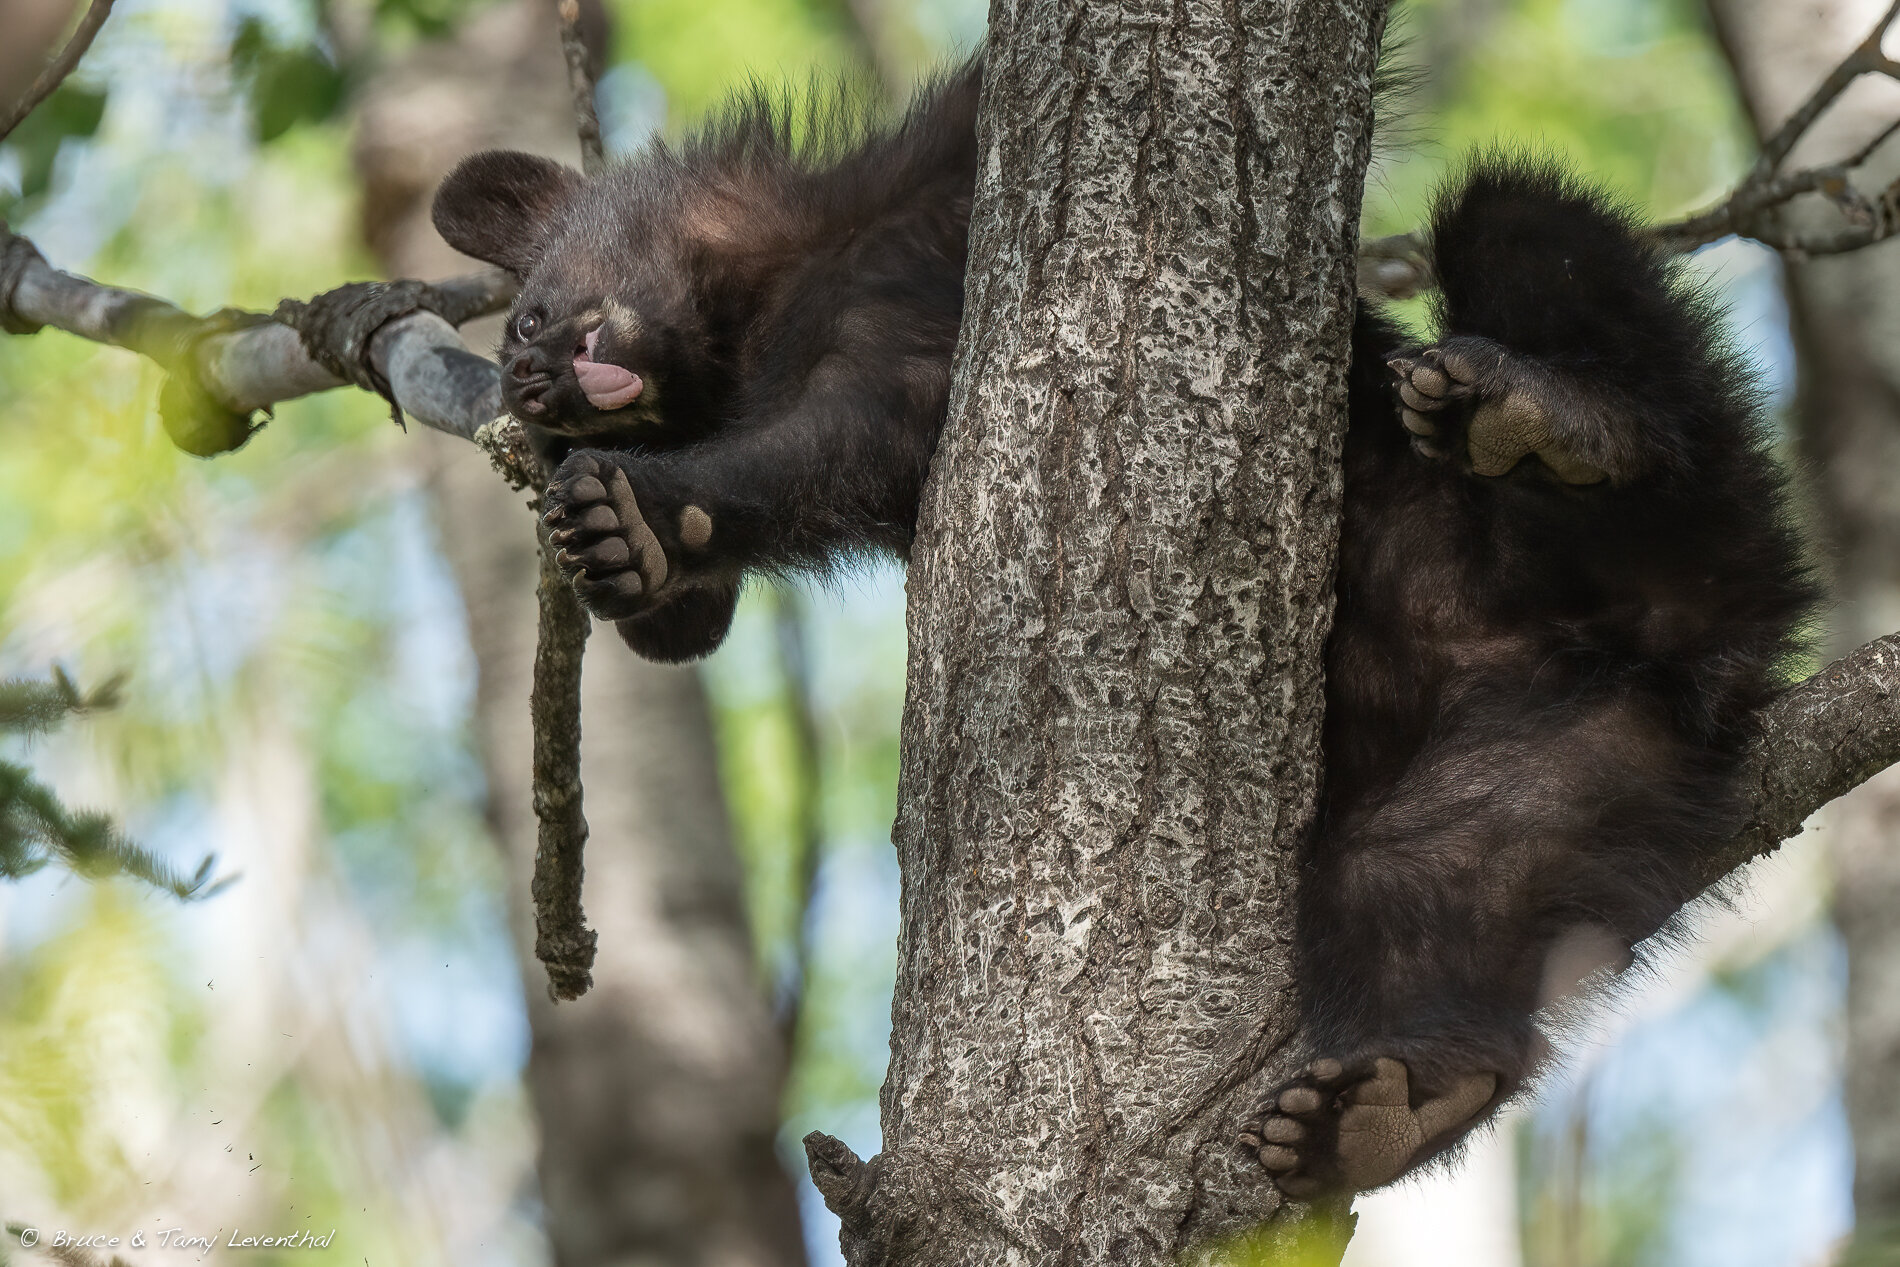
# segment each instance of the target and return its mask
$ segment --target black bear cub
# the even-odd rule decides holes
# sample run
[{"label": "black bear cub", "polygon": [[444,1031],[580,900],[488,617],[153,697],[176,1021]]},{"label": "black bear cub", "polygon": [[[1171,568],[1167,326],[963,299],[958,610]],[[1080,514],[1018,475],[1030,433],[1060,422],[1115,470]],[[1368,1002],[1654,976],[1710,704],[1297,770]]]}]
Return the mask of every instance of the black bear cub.
[{"label": "black bear cub", "polygon": [[1628,215],[1547,163],[1482,160],[1438,204],[1430,235],[1439,282],[1433,343],[1409,349],[1373,314],[1357,322],[1335,626],[1327,653],[1326,784],[1301,893],[1300,965],[1312,1066],[1270,1097],[1241,1137],[1290,1195],[1377,1187],[1454,1145],[1533,1074],[1545,1044],[1532,1015],[1602,969],[1617,970],[1696,893],[1702,863],[1740,830],[1747,808],[1737,766],[1817,595],[1802,560],[1779,470],[1766,452],[1754,381],[1720,336],[1717,310],[1649,247]]},{"label": "black bear cub", "polygon": [[[1372,311],[1356,327],[1335,626],[1327,658],[1326,786],[1302,890],[1300,960],[1312,1064],[1269,1097],[1240,1139],[1289,1195],[1372,1188],[1451,1148],[1532,1076],[1545,1048],[1534,1015],[1584,981],[1618,968],[1693,895],[1698,866],[1740,823],[1739,759],[1814,594],[1788,523],[1781,479],[1764,449],[1750,377],[1720,340],[1716,311],[1651,251],[1627,215],[1545,162],[1482,160],[1440,202],[1431,230],[1440,289],[1433,340],[1415,347]],[[592,182],[527,154],[477,154],[439,192],[434,217],[451,244],[517,272],[524,282],[500,354],[509,409],[569,447],[549,489],[546,518],[582,600],[644,656],[674,661],[706,654],[723,639],[745,571],[821,567],[867,549],[905,554],[947,402],[977,164],[977,62],[929,87],[894,128],[790,112],[753,93],[679,149],[657,145]]]},{"label": "black bear cub", "polygon": [[671,661],[705,656],[724,639],[746,570],[819,569],[857,552],[908,552],[923,482],[947,408],[951,359],[962,311],[967,232],[976,171],[975,116],[981,69],[974,61],[926,89],[896,128],[868,128],[846,103],[800,111],[754,90],[678,149],[658,144],[588,183],[570,169],[528,154],[492,151],[465,159],[436,194],[434,221],[452,246],[515,272],[523,282],[500,352],[504,401],[521,421],[589,443],[559,466],[545,512],[583,602],[645,657]]}]

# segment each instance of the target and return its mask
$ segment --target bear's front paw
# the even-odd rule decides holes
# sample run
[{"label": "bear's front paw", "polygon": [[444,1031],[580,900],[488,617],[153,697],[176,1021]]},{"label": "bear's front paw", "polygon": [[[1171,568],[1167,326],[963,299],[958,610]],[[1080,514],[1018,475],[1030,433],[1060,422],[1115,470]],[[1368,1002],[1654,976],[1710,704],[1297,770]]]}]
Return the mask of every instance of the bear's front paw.
[{"label": "bear's front paw", "polygon": [[1349,1062],[1322,1058],[1269,1095],[1259,1115],[1244,1128],[1239,1138],[1287,1196],[1303,1200],[1327,1193],[1353,1193],[1384,1186],[1461,1136],[1494,1098],[1499,1079],[1492,1073],[1474,1073],[1454,1079],[1445,1094],[1424,1096],[1414,1105],[1410,1071],[1405,1063],[1387,1056]]},{"label": "bear's front paw", "polygon": [[650,609],[668,578],[669,564],[660,542],[643,517],[625,472],[606,455],[584,450],[569,455],[548,486],[544,516],[551,544],[558,548],[556,559],[587,610],[601,619],[619,621]]},{"label": "bear's front paw", "polygon": [[1456,378],[1444,364],[1441,350],[1426,348],[1408,354],[1397,356],[1386,362],[1396,377],[1401,403],[1400,420],[1411,437],[1413,451],[1426,458],[1443,458],[1449,454],[1448,422],[1460,415],[1460,408],[1476,394],[1475,384]]},{"label": "bear's front paw", "polygon": [[1429,458],[1444,458],[1457,450],[1459,422],[1470,470],[1479,476],[1498,477],[1507,474],[1525,458],[1533,455],[1565,484],[1586,485],[1603,481],[1607,472],[1573,452],[1559,437],[1546,402],[1548,384],[1534,366],[1488,340],[1464,337],[1395,357],[1387,363],[1397,378],[1401,423],[1411,435],[1413,451]]}]

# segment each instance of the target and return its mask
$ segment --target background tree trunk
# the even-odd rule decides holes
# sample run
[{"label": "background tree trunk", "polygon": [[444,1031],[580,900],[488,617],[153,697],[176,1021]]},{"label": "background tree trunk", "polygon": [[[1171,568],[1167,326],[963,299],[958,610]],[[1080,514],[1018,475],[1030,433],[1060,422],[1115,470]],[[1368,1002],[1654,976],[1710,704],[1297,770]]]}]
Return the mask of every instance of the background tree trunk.
[{"label": "background tree trunk", "polygon": [[0,7],[0,110],[23,98],[73,17],[78,0],[6,0]]},{"label": "background tree trunk", "polygon": [[[1833,536],[1838,572],[1833,655],[1900,627],[1900,416],[1900,254],[1889,247],[1837,258],[1787,263],[1786,286],[1800,364],[1799,432]],[[1826,819],[1836,878],[1833,908],[1848,956],[1846,1100],[1855,1146],[1856,1219],[1863,1227],[1900,1222],[1900,983],[1900,847],[1900,770],[1888,770],[1832,806]],[[1758,131],[1776,127],[1836,62],[1875,26],[1888,0],[1839,0],[1793,5],[1781,0],[1710,0],[1711,13]],[[1794,161],[1808,163],[1838,160],[1874,137],[1900,110],[1900,86],[1864,80],[1805,139]],[[1888,159],[1863,184],[1875,189],[1900,172],[1900,161]]]},{"label": "background tree trunk", "polygon": [[[586,663],[584,776],[591,833],[585,910],[601,937],[591,993],[557,1006],[547,998],[545,969],[535,960],[528,893],[537,830],[529,798],[528,692],[534,644],[536,556],[531,517],[472,445],[429,433],[414,438],[428,447],[443,541],[463,594],[479,675],[477,713],[491,824],[506,853],[533,1040],[527,1083],[541,1127],[540,1179],[554,1261],[562,1267],[799,1267],[805,1260],[793,1188],[775,1153],[785,1054],[761,991],[715,761],[706,702],[696,672],[641,662],[607,630]],[[427,212],[437,181],[457,159],[479,148],[507,144],[578,162],[573,122],[551,0],[525,0],[480,14],[454,43],[427,46],[380,77],[362,109],[357,154],[365,189],[366,234],[389,275],[438,277],[468,267],[433,232]]]},{"label": "background tree trunk", "polygon": [[938,454],[910,576],[910,659],[897,834],[904,884],[892,1062],[883,1097],[884,1150],[866,1173],[819,1140],[813,1174],[842,1219],[853,1264],[1152,1263],[1267,1219],[1279,1204],[1270,1183],[1232,1142],[1240,1119],[1277,1074],[1297,1020],[1288,962],[1295,856],[1317,789],[1322,645],[1329,626],[1356,233],[1370,129],[1370,82],[1384,14],[1379,0],[1186,0],[1108,6],[1023,0],[993,5],[969,296],[950,425]]}]

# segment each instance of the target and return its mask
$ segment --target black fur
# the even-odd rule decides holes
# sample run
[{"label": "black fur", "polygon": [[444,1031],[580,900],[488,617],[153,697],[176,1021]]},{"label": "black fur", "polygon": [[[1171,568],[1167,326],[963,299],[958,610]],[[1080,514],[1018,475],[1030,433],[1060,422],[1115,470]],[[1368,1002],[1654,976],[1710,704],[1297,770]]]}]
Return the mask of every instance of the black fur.
[{"label": "black fur", "polygon": [[[671,661],[708,654],[724,636],[745,569],[821,568],[847,554],[876,550],[907,554],[923,480],[947,409],[950,362],[962,311],[966,242],[976,162],[975,117],[981,65],[973,61],[925,90],[897,127],[876,129],[848,102],[801,112],[755,89],[678,150],[661,145],[581,186],[556,164],[524,155],[475,155],[452,173],[435,200],[435,222],[453,246],[520,272],[525,283],[501,351],[506,402],[522,420],[600,446],[584,451],[620,467],[666,561],[663,586],[632,585],[623,553],[589,569],[601,535],[565,522],[581,596],[642,654]],[[637,370],[647,385],[632,407],[603,413],[584,400],[570,364],[581,334],[602,325],[599,355]],[[558,206],[545,212],[519,193],[521,169],[538,164]],[[705,512],[712,535],[696,548],[679,531],[687,507]],[[551,502],[561,520],[576,467],[558,471]],[[516,324],[529,313],[544,323],[534,338],[519,338]]]},{"label": "black fur", "polygon": [[[1545,163],[1491,158],[1444,197],[1434,216],[1438,338],[1411,350],[1377,313],[1362,313],[1356,332],[1335,631],[1328,651],[1327,784],[1302,891],[1301,965],[1312,1048],[1347,1072],[1393,1057],[1409,1068],[1414,1106],[1483,1074],[1497,1085],[1481,1111],[1401,1158],[1400,1170],[1452,1145],[1533,1073],[1541,1046],[1532,1015],[1584,970],[1618,961],[1691,897],[1699,861],[1729,838],[1745,809],[1735,770],[1799,621],[1815,599],[1761,435],[1750,377],[1719,340],[1715,310],[1648,249],[1627,215]],[[656,147],[589,184],[526,156],[476,156],[453,175],[437,199],[437,222],[454,245],[522,272],[523,296],[503,356],[510,405],[524,420],[592,444],[567,456],[550,490],[549,518],[581,595],[643,654],[673,660],[708,653],[724,635],[744,570],[821,566],[856,551],[908,551],[922,482],[946,411],[950,359],[961,314],[980,67],[972,62],[927,91],[891,131],[818,118],[796,144],[788,112],[754,92],[681,150]],[[1275,1176],[1293,1192],[1384,1171],[1328,1167],[1325,1114],[1348,1100],[1345,1071],[1318,1081],[1317,1108],[1263,1138],[1295,1141]],[[600,327],[598,355],[638,373],[646,385],[633,406],[602,412],[584,399],[572,360],[587,330]]]},{"label": "black fur", "polygon": [[1597,484],[1568,486],[1532,457],[1500,479],[1472,475],[1469,462],[1421,455],[1458,438],[1419,441],[1394,424],[1385,362],[1398,339],[1375,315],[1360,319],[1356,341],[1335,626],[1328,653],[1327,784],[1303,893],[1299,946],[1312,1049],[1350,1064],[1385,1054],[1408,1064],[1415,1104],[1474,1069],[1498,1076],[1494,1107],[1532,1075],[1543,1047],[1531,1015],[1574,983],[1552,960],[1560,948],[1583,956],[1575,968],[1615,967],[1695,894],[1702,861],[1734,836],[1748,808],[1737,765],[1816,593],[1802,560],[1779,470],[1766,452],[1752,379],[1719,337],[1716,310],[1645,245],[1628,215],[1547,164],[1487,159],[1440,202],[1432,229],[1440,348],[1464,348],[1499,395],[1527,382],[1556,416],[1568,449],[1608,474]]}]

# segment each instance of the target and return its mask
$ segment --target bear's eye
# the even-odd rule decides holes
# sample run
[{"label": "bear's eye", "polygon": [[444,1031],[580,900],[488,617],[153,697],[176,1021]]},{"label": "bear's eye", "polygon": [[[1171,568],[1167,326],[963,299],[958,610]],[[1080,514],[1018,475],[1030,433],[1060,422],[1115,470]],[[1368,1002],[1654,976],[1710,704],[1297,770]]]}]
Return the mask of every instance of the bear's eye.
[{"label": "bear's eye", "polygon": [[523,341],[530,341],[538,335],[542,327],[542,319],[536,312],[524,312],[516,318],[514,325],[514,332],[517,338]]}]

